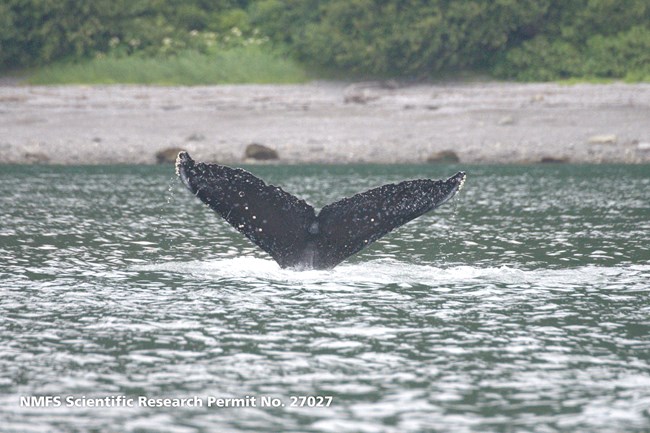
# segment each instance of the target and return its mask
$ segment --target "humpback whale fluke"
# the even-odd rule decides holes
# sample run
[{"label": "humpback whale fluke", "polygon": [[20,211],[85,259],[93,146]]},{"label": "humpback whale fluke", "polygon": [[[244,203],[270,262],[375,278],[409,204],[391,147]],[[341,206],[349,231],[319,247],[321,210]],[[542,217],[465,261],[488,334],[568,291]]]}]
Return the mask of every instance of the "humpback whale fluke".
[{"label": "humpback whale fluke", "polygon": [[185,152],[179,152],[176,162],[176,173],[188,189],[235,228],[272,257],[282,268],[313,269],[327,269],[333,267],[396,228],[437,207],[449,200],[461,189],[466,177],[465,172],[459,172],[446,180],[421,179],[386,185],[363,192],[328,205],[317,214],[312,206],[279,188],[267,184],[247,171],[215,164],[197,163]]}]

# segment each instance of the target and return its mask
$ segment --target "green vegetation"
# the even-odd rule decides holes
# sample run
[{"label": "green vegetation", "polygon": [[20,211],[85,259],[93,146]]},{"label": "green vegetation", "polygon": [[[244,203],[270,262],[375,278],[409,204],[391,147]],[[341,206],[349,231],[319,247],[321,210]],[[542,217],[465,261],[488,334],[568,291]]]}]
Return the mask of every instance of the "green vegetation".
[{"label": "green vegetation", "polygon": [[428,79],[463,71],[486,73],[499,78],[526,80],[650,80],[650,3],[645,0],[327,0],[5,0],[0,6],[0,69],[37,67],[31,82],[141,82],[190,84],[232,82],[292,82],[304,80],[306,68],[339,76],[387,76],[411,79]]},{"label": "green vegetation", "polygon": [[293,61],[285,59],[256,47],[227,49],[214,55],[210,55],[193,51],[187,51],[170,57],[152,57],[130,56],[123,57],[103,56],[77,63],[58,63],[38,69],[27,80],[32,84],[70,84],[74,83],[103,84],[123,83],[128,84],[189,85],[240,83],[293,83],[305,81],[306,77],[302,68]]}]

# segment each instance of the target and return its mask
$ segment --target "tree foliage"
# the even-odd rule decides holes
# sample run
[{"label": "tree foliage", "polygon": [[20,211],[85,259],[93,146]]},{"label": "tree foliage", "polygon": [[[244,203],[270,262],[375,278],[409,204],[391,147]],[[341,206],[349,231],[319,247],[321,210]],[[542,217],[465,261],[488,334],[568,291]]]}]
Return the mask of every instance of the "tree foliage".
[{"label": "tree foliage", "polygon": [[196,37],[197,33],[225,43],[236,28],[235,36],[268,36],[276,44],[313,69],[319,68],[360,75],[380,75],[421,78],[458,70],[483,70],[500,77],[530,80],[547,80],[572,77],[650,77],[650,3],[645,0],[381,0],[5,0],[0,5],[0,67],[7,68],[46,64],[59,59],[81,59],[107,52],[152,56],[204,48],[210,42]]},{"label": "tree foliage", "polygon": [[325,2],[264,0],[258,3],[252,19],[275,39],[288,44],[299,58],[308,64],[363,74],[429,77],[439,73],[464,69],[490,71],[499,77],[546,80],[574,76],[622,77],[633,73],[650,76],[647,47],[650,24],[650,3],[646,0],[491,0],[330,0]]},{"label": "tree foliage", "polygon": [[191,45],[191,30],[224,31],[248,21],[248,15],[240,8],[248,6],[246,1],[228,0],[5,0],[0,6],[0,67],[9,68],[46,64],[55,60],[68,58],[79,59],[115,49],[124,53],[142,52],[151,55],[169,51],[170,39],[181,48]]},{"label": "tree foliage", "polygon": [[569,2],[562,8],[563,3],[557,3],[551,11],[548,24],[534,37],[524,39],[502,54],[493,71],[496,76],[526,80],[548,80],[577,77],[612,78],[627,78],[635,80],[650,80],[650,4],[645,0],[582,0]]}]

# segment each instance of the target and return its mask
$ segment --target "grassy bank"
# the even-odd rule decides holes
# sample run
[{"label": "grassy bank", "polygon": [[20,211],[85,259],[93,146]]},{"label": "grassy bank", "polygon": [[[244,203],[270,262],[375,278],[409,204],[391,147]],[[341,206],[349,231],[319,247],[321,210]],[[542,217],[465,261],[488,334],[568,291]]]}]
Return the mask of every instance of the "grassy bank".
[{"label": "grassy bank", "polygon": [[239,83],[295,83],[307,81],[306,71],[297,63],[271,51],[268,47],[248,46],[228,49],[212,54],[205,54],[194,51],[187,51],[171,56],[149,58],[138,56],[128,56],[122,57],[104,56],[73,63],[58,63],[40,68],[32,72],[27,80],[31,84],[112,84],[117,83],[134,84],[184,85],[232,84]]}]

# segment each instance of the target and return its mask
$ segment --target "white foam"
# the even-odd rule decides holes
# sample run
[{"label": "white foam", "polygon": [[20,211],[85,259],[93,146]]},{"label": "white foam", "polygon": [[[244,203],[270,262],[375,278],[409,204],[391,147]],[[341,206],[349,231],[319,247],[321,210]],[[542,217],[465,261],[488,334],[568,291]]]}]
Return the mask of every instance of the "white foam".
[{"label": "white foam", "polygon": [[[440,267],[436,266],[405,263],[392,259],[381,259],[360,263],[342,264],[331,270],[317,270],[299,271],[288,269],[281,269],[273,260],[251,257],[237,257],[205,261],[173,262],[133,266],[131,270],[151,272],[168,272],[188,275],[200,279],[236,279],[303,284],[318,283],[337,283],[350,286],[396,284],[403,286],[422,284],[433,286],[483,282],[497,284],[540,284],[551,287],[562,288],[569,284],[589,284],[599,280],[606,281],[617,277],[623,268],[614,268],[590,266],[576,268],[527,270],[506,266],[492,267],[462,266]],[[648,277],[650,273],[650,265],[639,265],[627,269]]]}]

